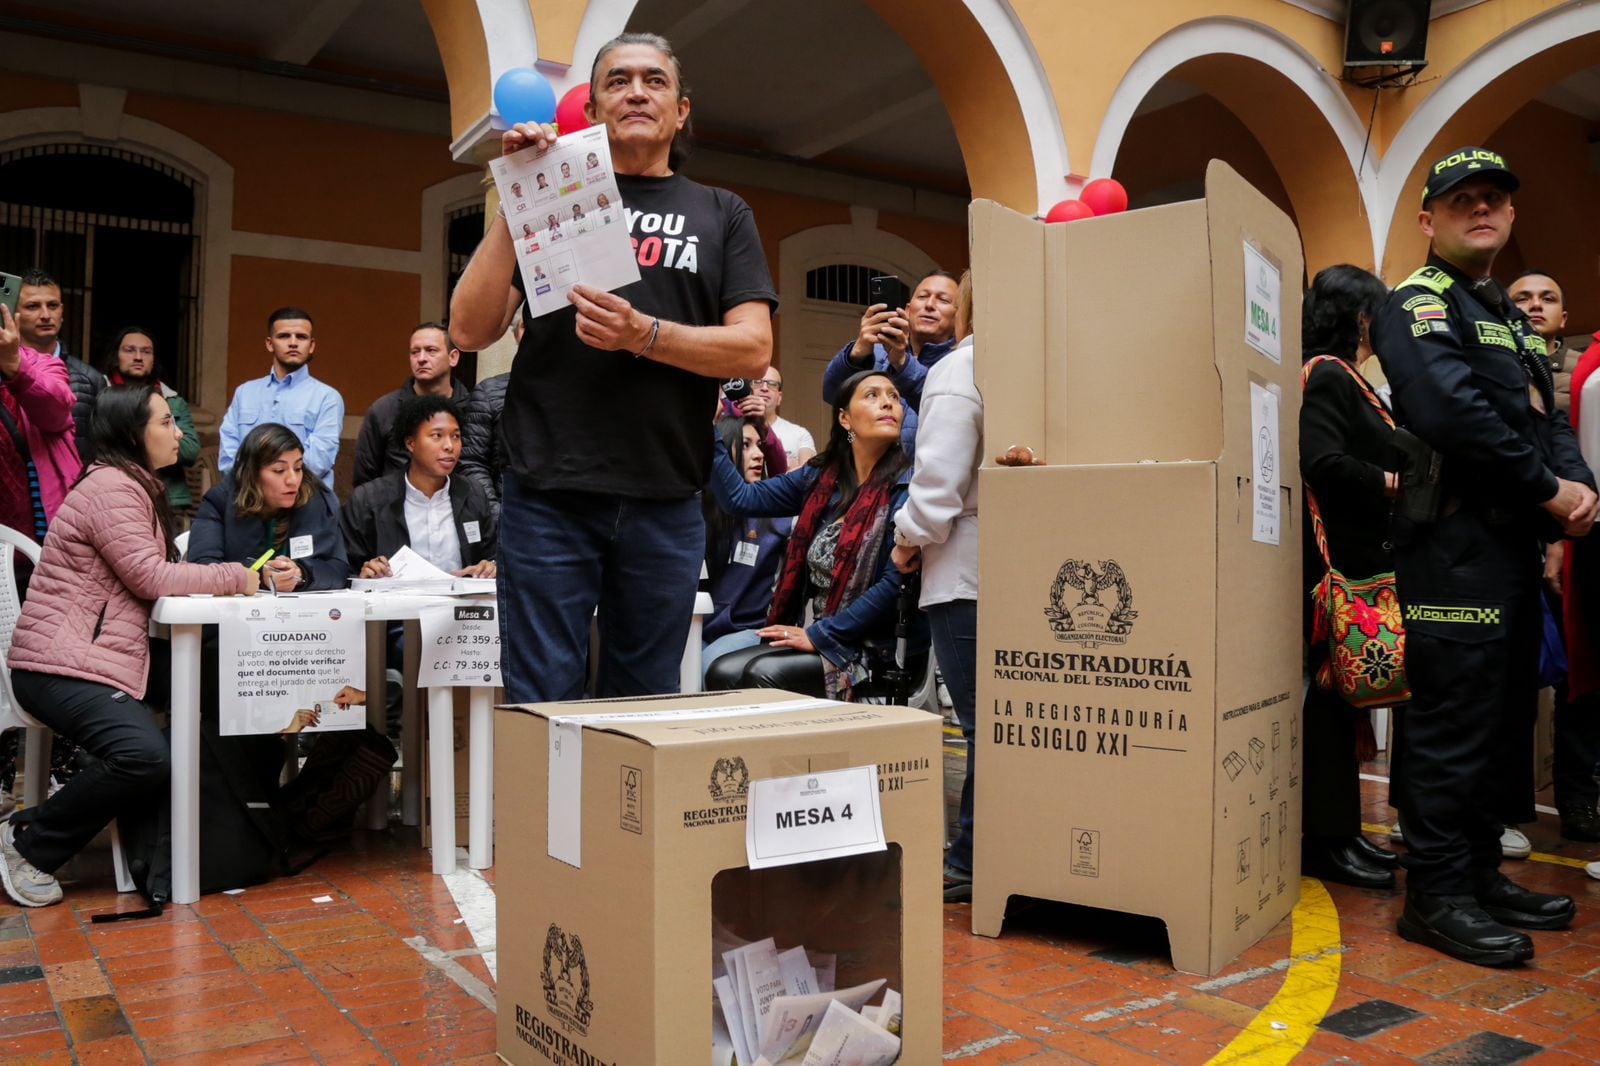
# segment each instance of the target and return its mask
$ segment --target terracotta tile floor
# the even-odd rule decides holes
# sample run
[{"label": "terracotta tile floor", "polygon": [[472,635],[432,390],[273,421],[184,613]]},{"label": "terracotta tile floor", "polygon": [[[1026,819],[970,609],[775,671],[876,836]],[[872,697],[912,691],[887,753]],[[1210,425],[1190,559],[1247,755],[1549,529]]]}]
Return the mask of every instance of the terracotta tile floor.
[{"label": "terracotta tile floor", "polygon": [[[64,906],[24,912],[0,903],[0,1063],[494,1062],[494,1016],[489,1006],[494,982],[446,885],[434,875],[413,831],[364,837],[295,878],[170,909],[159,919],[92,926],[88,915],[137,902],[114,894],[107,875],[71,884]],[[964,1063],[1205,1063],[1216,1057],[1282,986],[1291,936],[1288,921],[1212,980],[1172,972],[1162,928],[1152,920],[1016,900],[1002,939],[971,936],[966,905],[945,907],[944,1059]],[[1500,972],[1466,966],[1399,940],[1392,930],[1399,895],[1329,886],[1342,923],[1342,972],[1336,999],[1297,1063],[1570,1064],[1600,1062],[1600,884],[1569,865],[1509,863],[1512,874],[1533,887],[1576,893],[1584,905],[1572,932],[1534,934],[1540,954],[1529,966]],[[1563,844],[1549,815],[1529,830],[1538,851],[1583,862],[1600,857],[1600,846]],[[1381,784],[1365,784],[1368,821],[1387,820]]]}]

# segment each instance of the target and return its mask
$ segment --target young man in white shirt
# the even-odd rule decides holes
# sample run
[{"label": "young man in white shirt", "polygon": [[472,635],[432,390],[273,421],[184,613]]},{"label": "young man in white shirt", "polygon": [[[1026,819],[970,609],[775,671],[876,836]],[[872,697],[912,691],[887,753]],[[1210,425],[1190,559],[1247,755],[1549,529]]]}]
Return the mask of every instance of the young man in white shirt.
[{"label": "young man in white shirt", "polygon": [[362,578],[390,577],[389,557],[405,545],[435,566],[457,576],[494,577],[497,531],[492,504],[481,488],[469,478],[453,477],[461,452],[460,417],[451,399],[427,394],[406,401],[397,416],[395,433],[410,455],[410,466],[359,486],[341,511],[340,520],[349,559]]}]

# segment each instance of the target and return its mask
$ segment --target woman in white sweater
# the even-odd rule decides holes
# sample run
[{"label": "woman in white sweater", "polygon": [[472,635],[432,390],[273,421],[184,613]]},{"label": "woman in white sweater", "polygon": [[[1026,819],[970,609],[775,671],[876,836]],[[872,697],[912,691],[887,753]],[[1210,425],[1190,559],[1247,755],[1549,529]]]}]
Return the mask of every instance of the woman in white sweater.
[{"label": "woman in white sweater", "polygon": [[960,279],[956,324],[960,343],[930,370],[923,387],[916,438],[915,463],[907,502],[896,517],[894,563],[903,573],[922,569],[921,607],[928,617],[936,657],[948,687],[967,747],[967,770],[961,798],[958,835],[947,853],[944,875],[946,901],[971,898],[978,556],[978,469],[981,462],[983,403],[974,381],[971,271]]}]

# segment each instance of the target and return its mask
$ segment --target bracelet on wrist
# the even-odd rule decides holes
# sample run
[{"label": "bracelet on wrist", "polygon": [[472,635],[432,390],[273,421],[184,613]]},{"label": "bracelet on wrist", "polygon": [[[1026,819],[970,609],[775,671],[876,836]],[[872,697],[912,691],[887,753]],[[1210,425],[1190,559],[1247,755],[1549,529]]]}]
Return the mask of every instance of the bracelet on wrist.
[{"label": "bracelet on wrist", "polygon": [[659,336],[660,328],[660,318],[655,316],[652,320],[651,330],[649,339],[644,348],[634,354],[636,358],[642,358],[648,355],[653,349]]}]

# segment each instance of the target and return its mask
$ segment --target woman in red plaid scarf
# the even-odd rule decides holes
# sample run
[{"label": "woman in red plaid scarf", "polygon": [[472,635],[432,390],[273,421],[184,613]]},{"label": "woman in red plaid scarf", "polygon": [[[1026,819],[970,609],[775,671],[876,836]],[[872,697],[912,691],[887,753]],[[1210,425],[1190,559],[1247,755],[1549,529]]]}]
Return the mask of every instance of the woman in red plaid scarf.
[{"label": "woman in red plaid scarf", "polygon": [[[707,689],[770,687],[849,701],[875,662],[886,663],[893,648],[896,601],[902,577],[888,562],[892,547],[893,516],[906,501],[911,467],[899,440],[904,409],[898,390],[886,375],[868,370],[846,380],[836,394],[830,438],[824,450],[799,469],[774,479],[746,483],[719,445],[710,486],[723,510],[738,516],[798,516],[777,581],[768,625],[758,632],[764,643],[720,657],[707,673]],[[926,647],[925,630],[916,642]]]}]

